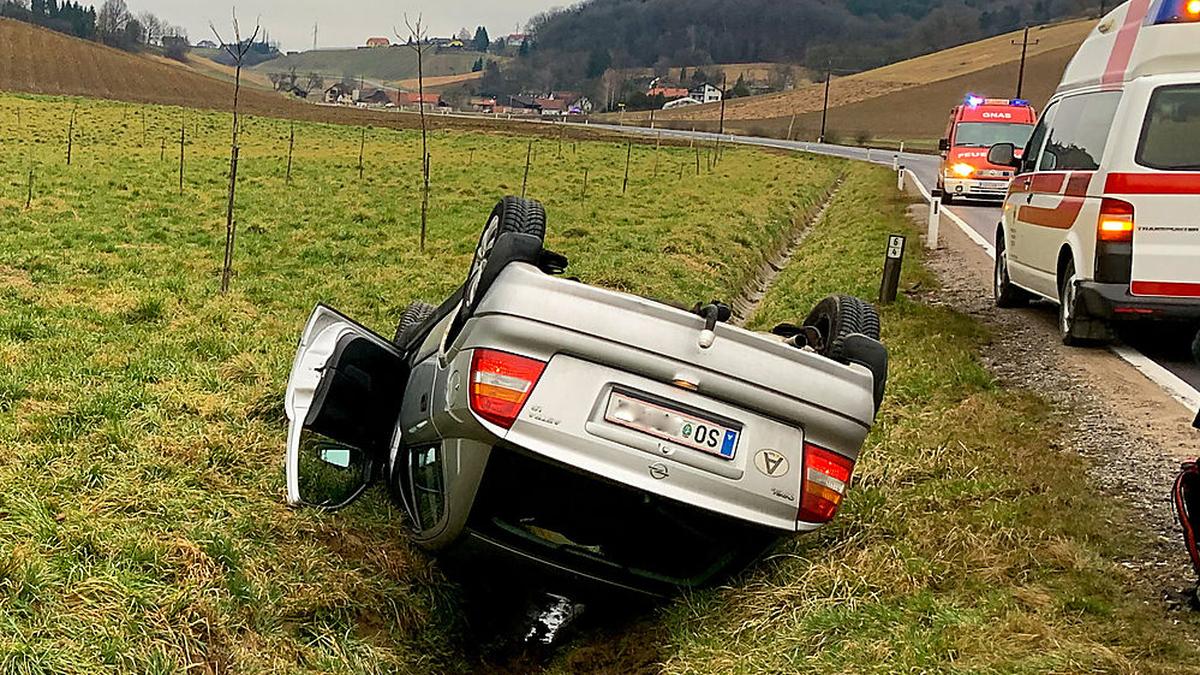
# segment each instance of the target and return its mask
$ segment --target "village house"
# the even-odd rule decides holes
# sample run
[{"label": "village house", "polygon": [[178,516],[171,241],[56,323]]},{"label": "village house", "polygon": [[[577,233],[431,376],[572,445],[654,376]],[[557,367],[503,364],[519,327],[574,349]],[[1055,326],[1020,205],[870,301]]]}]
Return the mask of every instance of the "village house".
[{"label": "village house", "polygon": [[385,37],[372,37],[367,40],[366,45],[369,48],[383,48],[390,47],[391,44],[389,39]]},{"label": "village house", "polygon": [[650,88],[647,92],[647,96],[652,98],[661,95],[667,102],[688,97],[690,93],[687,88],[679,87],[669,87],[657,86]]},{"label": "village house", "polygon": [[329,104],[350,103],[354,103],[354,91],[351,86],[341,83],[336,83],[325,90],[324,97],[324,102]]},{"label": "village house", "polygon": [[710,103],[719,102],[723,99],[723,94],[722,90],[708,83],[705,83],[690,91],[690,97],[702,103]]}]

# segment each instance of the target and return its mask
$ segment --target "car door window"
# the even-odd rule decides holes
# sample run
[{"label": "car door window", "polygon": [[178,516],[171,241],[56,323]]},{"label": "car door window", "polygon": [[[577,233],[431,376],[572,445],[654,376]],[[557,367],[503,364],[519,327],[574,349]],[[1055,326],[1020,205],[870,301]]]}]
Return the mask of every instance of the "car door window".
[{"label": "car door window", "polygon": [[1079,95],[1065,99],[1059,104],[1051,125],[1039,170],[1078,171],[1095,171],[1100,167],[1122,96],[1120,91]]},{"label": "car door window", "polygon": [[412,450],[410,455],[411,459],[411,473],[417,519],[417,529],[423,531],[431,529],[441,520],[444,507],[444,485],[442,451],[441,445],[434,445]]},{"label": "car door window", "polygon": [[1043,115],[1031,136],[1025,148],[1019,172],[1021,174],[1033,173],[1037,167],[1037,160],[1046,139],[1049,124],[1053,117],[1055,107],[1051,106]]}]

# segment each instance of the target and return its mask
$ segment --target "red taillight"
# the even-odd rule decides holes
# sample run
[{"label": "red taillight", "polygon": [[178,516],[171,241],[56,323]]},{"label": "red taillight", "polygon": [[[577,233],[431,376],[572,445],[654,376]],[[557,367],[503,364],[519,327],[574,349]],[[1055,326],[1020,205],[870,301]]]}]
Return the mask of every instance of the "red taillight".
[{"label": "red taillight", "polygon": [[507,353],[477,348],[473,355],[470,378],[470,404],[473,411],[481,417],[506,429],[511,428],[546,366],[543,362]]},{"label": "red taillight", "polygon": [[1132,241],[1134,229],[1134,206],[1127,202],[1115,199],[1105,198],[1102,202],[1098,225],[1098,240],[1105,242],[1115,242],[1119,243]]},{"label": "red taillight", "polygon": [[833,519],[841,504],[849,485],[854,466],[853,461],[838,454],[806,442],[801,506],[798,515],[798,521],[813,523],[826,523]]}]

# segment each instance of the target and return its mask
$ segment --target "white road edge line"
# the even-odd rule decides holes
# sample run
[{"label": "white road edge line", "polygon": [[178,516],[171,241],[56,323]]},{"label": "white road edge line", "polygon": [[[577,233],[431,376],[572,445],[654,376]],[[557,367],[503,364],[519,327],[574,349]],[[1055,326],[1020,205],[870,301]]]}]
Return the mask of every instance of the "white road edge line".
[{"label": "white road edge line", "polygon": [[[1109,350],[1132,366],[1190,411],[1200,409],[1200,391],[1167,369],[1136,350],[1124,345],[1110,345]],[[948,217],[970,238],[977,244],[994,260],[996,256],[994,247],[962,219],[947,208],[941,212]],[[929,191],[912,171],[905,169],[927,201],[931,201],[932,197]]]}]

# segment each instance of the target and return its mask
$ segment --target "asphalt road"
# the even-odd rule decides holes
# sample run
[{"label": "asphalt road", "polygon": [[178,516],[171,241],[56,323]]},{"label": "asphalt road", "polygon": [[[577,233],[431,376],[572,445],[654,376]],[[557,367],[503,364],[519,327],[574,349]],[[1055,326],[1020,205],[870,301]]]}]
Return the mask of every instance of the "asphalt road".
[{"label": "asphalt road", "polygon": [[[722,142],[807,152],[891,166],[895,160],[912,172],[924,186],[926,194],[936,185],[940,159],[929,155],[765,138],[725,135],[677,130],[592,124],[592,127],[629,134],[695,139],[710,142]],[[1200,366],[1191,359],[1189,335],[1165,335],[1158,331],[1132,330],[1123,333],[1122,338],[1133,350],[1117,346],[1114,351],[1164,386],[1177,398],[1194,405],[1200,405]],[[952,217],[960,220],[978,236],[973,238],[994,255],[995,234],[1002,212],[997,205],[984,204],[955,204],[944,209]]]}]

